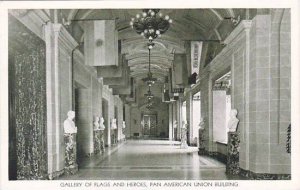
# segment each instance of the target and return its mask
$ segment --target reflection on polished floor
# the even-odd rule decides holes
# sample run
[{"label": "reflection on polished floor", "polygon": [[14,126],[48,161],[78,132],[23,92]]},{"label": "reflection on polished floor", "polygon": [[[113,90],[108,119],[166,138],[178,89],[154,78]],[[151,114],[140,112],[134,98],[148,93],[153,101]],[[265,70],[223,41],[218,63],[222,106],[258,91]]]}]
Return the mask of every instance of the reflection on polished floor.
[{"label": "reflection on polished floor", "polygon": [[180,145],[179,142],[163,140],[129,140],[110,155],[105,158],[104,160],[100,161],[95,157],[85,160],[81,165],[78,173],[72,176],[64,176],[59,179],[75,179],[120,180],[124,180],[128,179],[133,180],[139,179],[144,180],[157,180],[161,179],[168,180],[197,180],[202,179],[206,180],[219,179],[217,180],[227,179],[225,172],[225,165],[215,160],[205,156],[199,156],[197,153],[197,147],[190,147],[187,149],[180,149]]}]

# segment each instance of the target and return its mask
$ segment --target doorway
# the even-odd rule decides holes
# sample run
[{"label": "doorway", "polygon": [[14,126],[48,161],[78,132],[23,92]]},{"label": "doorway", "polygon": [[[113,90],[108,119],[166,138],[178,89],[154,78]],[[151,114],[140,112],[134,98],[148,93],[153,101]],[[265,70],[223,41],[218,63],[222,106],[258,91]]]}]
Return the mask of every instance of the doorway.
[{"label": "doorway", "polygon": [[154,115],[144,115],[143,118],[143,136],[146,137],[155,137],[157,133],[157,116],[153,114]]}]

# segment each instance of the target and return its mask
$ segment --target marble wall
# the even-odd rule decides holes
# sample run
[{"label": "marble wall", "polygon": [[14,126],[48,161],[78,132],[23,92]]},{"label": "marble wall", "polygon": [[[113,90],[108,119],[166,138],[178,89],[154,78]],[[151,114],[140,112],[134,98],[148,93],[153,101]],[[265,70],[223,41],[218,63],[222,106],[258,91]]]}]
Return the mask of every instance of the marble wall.
[{"label": "marble wall", "polygon": [[207,152],[217,152],[218,150],[213,140],[212,127],[213,126],[212,115],[213,110],[212,103],[212,88],[211,84],[213,80],[230,70],[232,74],[232,107],[238,110],[238,118],[240,121],[237,129],[240,134],[240,154],[239,161],[240,166],[243,170],[250,171],[257,174],[263,173],[280,174],[289,174],[291,170],[290,163],[291,165],[290,155],[285,152],[286,131],[291,119],[290,116],[290,78],[291,74],[290,67],[290,9],[273,9],[269,11],[256,15],[252,21],[242,21],[225,40],[226,46],[207,66],[200,69],[200,83],[196,86],[201,92],[201,111],[204,117],[208,117],[206,124],[207,129],[205,135],[207,139],[206,148]]},{"label": "marble wall", "polygon": [[[10,43],[15,43],[14,48],[20,46],[25,55],[28,59],[20,58],[20,62],[31,65],[21,71],[32,74],[26,77],[32,77],[34,80],[21,80],[28,89],[36,88],[31,96],[37,98],[31,98],[30,102],[26,101],[25,109],[27,104],[33,105],[35,110],[31,116],[36,122],[27,124],[37,126],[27,133],[40,134],[35,137],[38,143],[33,151],[26,149],[26,163],[31,158],[35,160],[28,164],[22,162],[22,167],[27,166],[26,172],[32,172],[29,174],[20,174],[20,179],[25,177],[39,179],[48,177],[51,179],[55,178],[63,174],[65,163],[65,148],[63,134],[63,123],[69,110],[80,108],[80,113],[76,112],[75,124],[84,135],[78,135],[77,140],[80,139],[78,144],[84,154],[91,154],[94,152],[93,139],[93,116],[102,114],[102,93],[104,87],[101,80],[97,78],[97,72],[95,68],[85,65],[84,55],[79,50],[78,44],[66,28],[62,25],[52,20],[46,12],[39,10],[33,10],[22,16],[22,11],[10,11],[12,15],[25,25],[20,28],[12,28],[20,38],[12,37]],[[106,96],[109,104],[108,108],[110,117],[113,117],[110,107],[114,107],[114,98],[118,99],[117,105],[120,117],[122,114],[122,104],[118,96],[114,97],[108,87],[105,87]],[[11,158],[12,162],[16,163],[15,159],[23,159],[20,152],[11,150]],[[12,138],[11,146],[17,146],[16,141],[16,128],[12,126],[11,134]],[[24,146],[31,146],[30,139],[26,140]],[[44,68],[40,65],[35,64],[44,61],[45,63]],[[15,23],[10,27],[17,27],[20,25]],[[39,155],[28,155],[38,151]],[[75,90],[76,88],[79,96],[75,97]],[[18,170],[11,164],[11,170]],[[37,74],[36,70],[43,70]],[[12,58],[17,57],[10,53]],[[30,171],[33,164],[35,168]],[[18,53],[15,50],[9,52]],[[76,101],[77,105],[73,106]],[[44,118],[40,117],[45,114]],[[26,25],[30,31],[25,27]]]},{"label": "marble wall", "polygon": [[[17,165],[14,167],[10,167],[10,169],[18,171],[8,171],[17,175],[16,176],[10,175],[11,179],[25,180],[44,179],[47,177],[47,146],[46,123],[47,119],[46,110],[46,66],[45,53],[46,49],[45,42],[28,29],[21,23],[12,16],[9,16],[9,84],[10,104],[9,129],[14,132],[10,134],[10,142],[12,142],[9,147],[10,153],[10,165],[15,164]],[[15,148],[15,152],[11,151]]]}]

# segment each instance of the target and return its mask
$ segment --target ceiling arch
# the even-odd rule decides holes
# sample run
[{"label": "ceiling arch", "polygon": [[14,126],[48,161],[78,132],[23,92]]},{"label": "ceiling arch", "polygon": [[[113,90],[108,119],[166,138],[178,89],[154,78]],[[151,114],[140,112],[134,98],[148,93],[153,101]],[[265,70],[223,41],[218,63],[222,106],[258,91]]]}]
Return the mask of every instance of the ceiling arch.
[{"label": "ceiling arch", "polygon": [[[154,75],[163,80],[168,73],[168,69],[172,67],[175,53],[179,54],[186,53],[186,46],[189,41],[206,40],[208,45],[206,53],[215,52],[209,49],[215,49],[216,43],[209,43],[209,40],[216,40],[220,41],[224,40],[235,27],[230,20],[224,18],[241,16],[241,18],[245,18],[245,10],[211,8],[209,9],[163,9],[159,10],[164,14],[168,14],[173,21],[168,31],[159,38],[154,41],[155,45],[151,52],[151,66]],[[121,42],[121,54],[125,54],[125,58],[128,62],[131,71],[129,76],[137,78],[143,78],[147,74],[148,62],[149,56],[148,58],[147,40],[138,34],[130,27],[129,22],[137,13],[141,13],[142,9],[75,9],[71,10],[60,10],[66,15],[66,19],[71,25],[76,36],[79,36],[78,41],[82,42],[84,34],[84,23],[78,20],[93,19],[115,20],[118,33],[118,38]],[[81,31],[77,31],[78,27]]]}]

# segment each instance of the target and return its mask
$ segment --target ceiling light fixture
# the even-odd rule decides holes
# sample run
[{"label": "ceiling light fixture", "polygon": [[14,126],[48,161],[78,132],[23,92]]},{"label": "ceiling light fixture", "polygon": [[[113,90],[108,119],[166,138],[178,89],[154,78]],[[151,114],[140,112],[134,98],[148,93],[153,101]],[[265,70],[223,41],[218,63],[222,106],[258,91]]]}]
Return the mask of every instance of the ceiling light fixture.
[{"label": "ceiling light fixture", "polygon": [[151,100],[154,96],[151,91],[150,86],[149,87],[149,88],[146,94],[143,95],[149,99],[147,100]]},{"label": "ceiling light fixture", "polygon": [[131,18],[130,24],[132,28],[134,28],[136,32],[146,38],[150,41],[151,41],[159,37],[168,30],[171,23],[173,22],[168,15],[165,15],[165,16],[161,13],[159,13],[160,9],[143,9],[141,14],[136,14],[136,18]]},{"label": "ceiling light fixture", "polygon": [[149,98],[148,100],[148,104],[147,102],[146,108],[150,110],[151,109],[153,108],[153,100],[152,102]]},{"label": "ceiling light fixture", "polygon": [[149,48],[148,47],[149,53],[149,59],[148,72],[147,77],[142,79],[149,87],[153,85],[157,80],[157,78],[154,78],[152,75],[150,68],[150,53],[151,49]]}]

